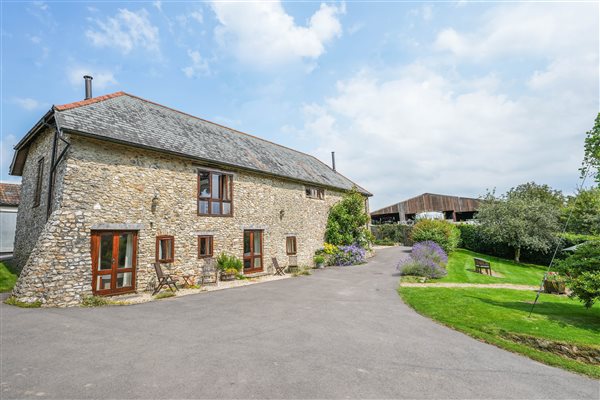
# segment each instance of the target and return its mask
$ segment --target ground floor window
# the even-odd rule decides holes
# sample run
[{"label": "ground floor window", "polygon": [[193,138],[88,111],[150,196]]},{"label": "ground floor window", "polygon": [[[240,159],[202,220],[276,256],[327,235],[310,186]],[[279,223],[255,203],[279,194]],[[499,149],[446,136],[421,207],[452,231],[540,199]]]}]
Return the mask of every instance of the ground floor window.
[{"label": "ground floor window", "polygon": [[243,260],[245,273],[251,273],[263,271],[263,231],[259,230],[244,230],[244,251]]},{"label": "ground floor window", "polygon": [[286,239],[286,254],[289,255],[296,255],[297,251],[297,246],[296,237],[294,236],[288,236]]},{"label": "ground floor window", "polygon": [[157,236],[156,241],[156,261],[162,263],[172,263],[174,260],[174,236],[161,235],[163,236]]},{"label": "ground floor window", "polygon": [[213,236],[203,235],[202,236],[198,236],[198,258],[202,258],[211,257],[213,256]]},{"label": "ground floor window", "polygon": [[137,232],[117,231],[93,231],[91,252],[92,262],[92,293],[101,295],[128,292],[135,290],[135,280],[137,249]]}]

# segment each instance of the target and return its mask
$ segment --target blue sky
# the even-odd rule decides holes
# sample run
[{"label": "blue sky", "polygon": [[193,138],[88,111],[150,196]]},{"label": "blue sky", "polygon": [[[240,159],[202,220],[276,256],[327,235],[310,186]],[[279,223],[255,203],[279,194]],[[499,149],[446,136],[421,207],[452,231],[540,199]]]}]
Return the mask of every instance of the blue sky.
[{"label": "blue sky", "polygon": [[576,187],[585,131],[591,128],[599,106],[599,12],[597,2],[582,3],[360,2],[47,2],[2,2],[2,64],[0,181],[16,180],[7,173],[13,146],[52,105],[83,99],[83,74],[94,75],[94,96],[121,90],[312,154],[330,164],[330,151],[336,151],[338,170],[375,194],[370,206],[374,209],[427,191],[476,197],[495,187],[499,192],[528,181],[545,183],[569,193]]}]

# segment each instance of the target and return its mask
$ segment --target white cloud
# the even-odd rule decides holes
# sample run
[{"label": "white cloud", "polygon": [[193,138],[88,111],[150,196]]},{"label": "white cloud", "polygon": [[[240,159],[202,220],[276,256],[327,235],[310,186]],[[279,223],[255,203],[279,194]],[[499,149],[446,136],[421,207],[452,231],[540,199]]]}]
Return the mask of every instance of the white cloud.
[{"label": "white cloud", "polygon": [[187,77],[190,78],[201,76],[205,76],[210,74],[210,69],[207,60],[202,57],[199,51],[188,50],[188,55],[192,61],[192,65],[184,68],[182,70]]},{"label": "white cloud", "polygon": [[162,12],[162,2],[160,1],[153,1],[152,3],[153,7],[154,7],[161,12]]},{"label": "white cloud", "polygon": [[197,22],[201,24],[203,23],[203,16],[202,12],[198,11],[194,11],[190,13],[189,17]]},{"label": "white cloud", "polygon": [[148,20],[149,13],[144,9],[134,12],[127,9],[119,9],[118,13],[113,17],[109,17],[104,20],[96,19],[92,19],[97,26],[98,30],[90,29],[86,30],[86,35],[92,42],[92,44],[98,47],[110,47],[118,49],[124,54],[130,53],[134,48],[141,47],[147,50],[157,52],[159,51],[159,29]]},{"label": "white cloud", "polygon": [[96,89],[103,90],[118,83],[112,71],[101,68],[90,66],[74,65],[67,70],[67,79],[72,86],[84,88],[84,83],[83,76],[88,75],[93,76],[93,88]]},{"label": "white cloud", "polygon": [[233,53],[242,61],[253,66],[262,67],[274,65],[306,59],[315,60],[325,52],[325,45],[342,34],[342,27],[338,17],[346,11],[343,4],[339,6],[323,4],[310,18],[306,26],[298,25],[290,15],[286,13],[279,1],[269,2],[251,2],[237,3],[212,1],[212,8],[216,15],[220,24],[215,31],[217,39],[224,48],[232,49]]},{"label": "white cloud", "polygon": [[481,27],[471,32],[461,33],[453,28],[444,29],[439,34],[435,43],[436,49],[448,51],[459,57],[475,61],[512,55],[519,55],[549,57],[566,54],[573,52],[590,51],[597,47],[598,31],[598,5],[593,3],[575,3],[543,4],[527,3],[504,5],[496,8],[486,14],[481,22]]},{"label": "white cloud", "polygon": [[[510,7],[502,6],[487,15],[481,26],[470,32],[443,31],[436,39],[455,54],[455,68],[442,68],[435,59],[422,60],[395,69],[367,70],[338,82],[337,93],[323,102],[304,106],[305,123],[300,133],[310,141],[318,144],[314,151],[323,160],[329,160],[330,151],[336,151],[338,170],[376,194],[371,206],[375,209],[424,192],[437,192],[475,197],[496,186],[500,192],[521,183],[534,180],[572,193],[575,186],[582,157],[584,132],[589,130],[598,111],[598,25],[589,19],[587,6],[579,8],[579,17],[559,5],[529,9],[533,22],[526,29],[518,24],[526,19],[521,3]],[[546,64],[527,74],[498,75],[494,70],[481,69],[477,76],[467,67],[468,75],[461,73],[461,65],[473,63],[473,58],[499,57],[501,53],[504,67],[515,61],[538,65],[541,56]],[[566,40],[555,36],[561,29],[570,41],[577,31],[582,40],[569,46],[563,44]],[[509,15],[522,16],[511,24],[499,24]],[[557,47],[550,46],[546,41],[557,39]],[[539,22],[546,20],[556,24],[546,25]],[[480,44],[474,39],[480,35]],[[500,62],[494,59],[494,68]],[[510,90],[516,84],[519,90]]]},{"label": "white cloud", "polygon": [[13,99],[13,102],[19,106],[20,107],[28,111],[36,110],[47,106],[46,103],[39,102],[38,100],[31,98],[22,98],[18,97]]}]

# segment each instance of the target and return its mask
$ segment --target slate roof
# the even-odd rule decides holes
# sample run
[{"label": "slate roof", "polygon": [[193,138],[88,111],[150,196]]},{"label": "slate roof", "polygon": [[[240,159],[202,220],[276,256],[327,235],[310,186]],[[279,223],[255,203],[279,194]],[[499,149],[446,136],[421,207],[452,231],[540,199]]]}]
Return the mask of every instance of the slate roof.
[{"label": "slate roof", "polygon": [[112,94],[65,105],[54,107],[56,119],[61,129],[94,136],[99,138],[171,153],[228,166],[260,172],[300,181],[342,189],[349,189],[355,186],[364,194],[372,195],[313,156],[181,112],[123,92],[117,92]]},{"label": "slate roof", "polygon": [[21,185],[19,184],[0,183],[0,206],[18,206],[20,199]]}]

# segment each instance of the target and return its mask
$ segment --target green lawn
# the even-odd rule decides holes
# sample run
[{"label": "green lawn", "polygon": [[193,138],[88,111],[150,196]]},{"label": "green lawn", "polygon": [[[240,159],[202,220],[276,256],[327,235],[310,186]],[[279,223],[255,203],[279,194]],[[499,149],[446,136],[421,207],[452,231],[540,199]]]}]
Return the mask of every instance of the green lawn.
[{"label": "green lawn", "polygon": [[4,264],[5,263],[0,263],[0,292],[6,292],[11,291],[17,280],[17,275],[11,272]]},{"label": "green lawn", "polygon": [[533,348],[507,339],[503,335],[509,333],[532,336],[553,341],[561,341],[583,346],[600,347],[600,305],[596,305],[590,309],[586,309],[577,301],[564,296],[558,296],[543,294],[531,317],[528,314],[536,292],[512,290],[507,289],[400,287],[399,292],[404,301],[420,313],[451,327],[508,350],[521,353],[539,361],[595,377],[600,379],[600,367],[587,364]]},{"label": "green lawn", "polygon": [[[485,255],[462,249],[458,249],[452,253],[449,257],[447,268],[448,275],[443,278],[429,281],[433,282],[477,283],[503,283],[529,285],[539,285],[547,267],[530,264],[522,264],[507,260]],[[483,258],[490,261],[492,270],[497,273],[503,277],[496,277],[475,273],[473,257]]]}]

